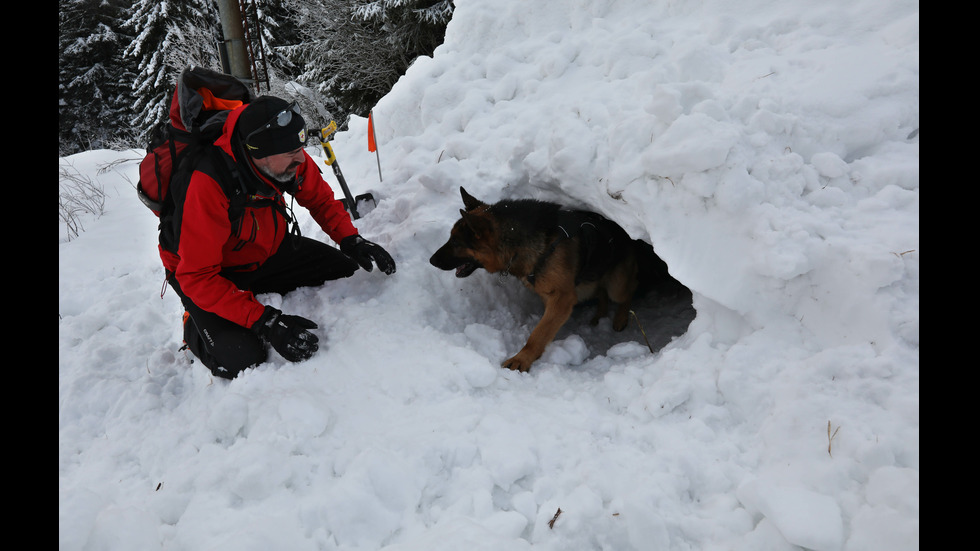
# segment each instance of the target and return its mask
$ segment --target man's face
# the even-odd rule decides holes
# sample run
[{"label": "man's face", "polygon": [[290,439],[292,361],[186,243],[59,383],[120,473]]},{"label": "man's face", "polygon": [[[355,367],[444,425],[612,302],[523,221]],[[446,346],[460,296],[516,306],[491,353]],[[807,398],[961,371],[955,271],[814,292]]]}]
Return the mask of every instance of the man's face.
[{"label": "man's face", "polygon": [[286,183],[292,180],[295,175],[296,171],[305,161],[305,156],[302,146],[293,151],[285,153],[272,155],[259,159],[253,159],[254,164],[261,173],[272,180],[282,183]]}]

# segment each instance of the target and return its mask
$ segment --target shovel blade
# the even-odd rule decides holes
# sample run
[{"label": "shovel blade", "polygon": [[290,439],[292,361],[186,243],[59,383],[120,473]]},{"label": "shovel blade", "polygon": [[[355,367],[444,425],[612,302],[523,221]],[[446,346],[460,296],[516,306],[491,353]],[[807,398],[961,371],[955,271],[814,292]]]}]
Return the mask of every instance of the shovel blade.
[{"label": "shovel blade", "polygon": [[356,219],[368,213],[376,207],[377,203],[375,197],[370,193],[364,193],[354,197],[354,207],[353,209],[350,201],[345,198],[341,200],[346,210]]}]

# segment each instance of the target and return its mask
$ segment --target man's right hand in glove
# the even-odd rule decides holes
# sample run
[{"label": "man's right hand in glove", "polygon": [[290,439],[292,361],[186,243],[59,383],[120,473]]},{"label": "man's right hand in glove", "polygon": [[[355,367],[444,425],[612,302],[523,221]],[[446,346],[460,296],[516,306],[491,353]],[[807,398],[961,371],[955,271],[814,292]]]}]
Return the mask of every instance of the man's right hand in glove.
[{"label": "man's right hand in glove", "polygon": [[317,324],[307,319],[297,316],[283,314],[277,309],[267,305],[265,311],[252,328],[260,337],[269,342],[274,349],[284,358],[291,362],[299,362],[310,358],[318,349],[318,337],[307,330],[318,328]]},{"label": "man's right hand in glove", "polygon": [[380,246],[363,238],[359,234],[355,234],[342,239],[339,244],[341,252],[354,259],[364,270],[369,272],[373,270],[372,260],[376,263],[381,271],[388,275],[392,274],[396,271],[395,263],[390,254]]}]

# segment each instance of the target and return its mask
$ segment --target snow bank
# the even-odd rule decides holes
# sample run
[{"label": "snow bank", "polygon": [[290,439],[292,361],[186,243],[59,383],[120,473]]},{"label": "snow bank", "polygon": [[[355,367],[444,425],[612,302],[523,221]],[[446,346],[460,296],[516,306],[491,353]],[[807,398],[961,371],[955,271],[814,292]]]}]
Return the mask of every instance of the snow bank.
[{"label": "snow bank", "polygon": [[[99,174],[95,167],[126,154],[91,152],[63,159],[108,184],[108,209],[75,240],[59,244],[59,540],[61,549],[387,549],[697,549],[706,551],[805,548],[848,551],[918,549],[918,4],[869,0],[795,3],[699,1],[459,0],[444,43],[431,58],[420,58],[374,110],[383,181],[365,141],[366,121],[356,118],[333,145],[354,194],[372,190],[381,201],[357,226],[395,255],[399,272],[389,278],[375,272],[263,301],[318,321],[324,347],[308,362],[293,365],[276,358],[230,382],[213,379],[178,351],[180,307],[172,292],[159,299],[162,276],[154,248],[154,223],[132,193],[135,161]],[[460,281],[426,263],[457,217],[460,185],[484,200],[531,197],[591,208],[619,222],[632,236],[650,241],[676,277],[692,290],[695,317],[685,333],[651,355],[634,327],[621,334],[574,319],[528,375],[503,371],[498,364],[521,346],[540,314],[540,304],[515,281],[479,273]],[[303,234],[316,235],[314,223],[304,218]]]}]

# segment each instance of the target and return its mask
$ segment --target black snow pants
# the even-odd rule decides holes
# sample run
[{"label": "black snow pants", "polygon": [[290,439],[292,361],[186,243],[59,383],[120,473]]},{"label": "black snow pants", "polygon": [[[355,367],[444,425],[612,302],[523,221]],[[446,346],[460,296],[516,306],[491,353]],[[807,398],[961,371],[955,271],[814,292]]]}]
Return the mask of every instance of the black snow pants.
[{"label": "black snow pants", "polygon": [[[358,264],[333,246],[305,237],[288,234],[276,253],[255,270],[246,272],[222,271],[221,275],[234,283],[238,288],[258,294],[267,293],[285,294],[300,287],[321,286],[325,281],[349,277],[357,270]],[[188,349],[216,376],[231,379],[243,370],[266,361],[268,357],[268,346],[254,331],[198,307],[183,293],[173,273],[167,272],[167,281],[179,296],[185,309],[184,322],[184,340]]]}]

